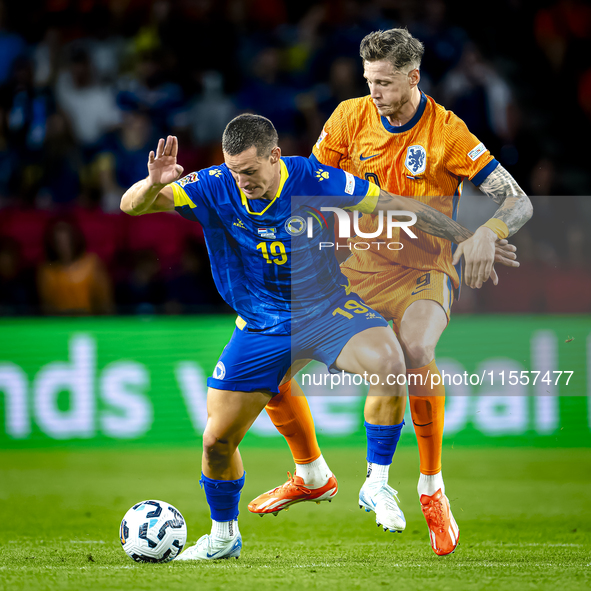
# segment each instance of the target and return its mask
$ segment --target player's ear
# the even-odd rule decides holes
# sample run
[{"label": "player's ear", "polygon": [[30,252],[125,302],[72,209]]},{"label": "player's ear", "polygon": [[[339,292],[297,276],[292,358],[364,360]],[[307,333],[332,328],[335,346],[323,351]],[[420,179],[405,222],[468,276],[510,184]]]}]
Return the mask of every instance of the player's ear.
[{"label": "player's ear", "polygon": [[418,68],[415,68],[408,73],[409,81],[411,88],[413,88],[419,84],[420,80],[420,72]]},{"label": "player's ear", "polygon": [[281,156],[281,151],[280,147],[277,146],[271,150],[270,160],[271,164],[276,164],[279,160]]}]

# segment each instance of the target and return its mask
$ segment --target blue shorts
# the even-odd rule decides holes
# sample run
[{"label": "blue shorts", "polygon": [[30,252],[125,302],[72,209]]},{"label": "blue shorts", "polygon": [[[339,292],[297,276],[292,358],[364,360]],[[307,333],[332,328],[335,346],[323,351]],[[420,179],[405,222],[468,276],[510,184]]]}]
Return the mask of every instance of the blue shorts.
[{"label": "blue shorts", "polygon": [[312,318],[305,328],[292,335],[271,335],[245,332],[237,328],[222,353],[211,377],[207,381],[208,386],[216,389],[248,392],[260,390],[265,390],[275,394],[279,392],[279,384],[295,360],[300,359],[314,359],[325,364],[332,373],[338,371],[334,364],[338,356],[348,341],[355,335],[369,328],[378,327],[387,327],[388,323],[381,315],[370,308],[355,294],[351,293],[334,302],[324,315]]}]

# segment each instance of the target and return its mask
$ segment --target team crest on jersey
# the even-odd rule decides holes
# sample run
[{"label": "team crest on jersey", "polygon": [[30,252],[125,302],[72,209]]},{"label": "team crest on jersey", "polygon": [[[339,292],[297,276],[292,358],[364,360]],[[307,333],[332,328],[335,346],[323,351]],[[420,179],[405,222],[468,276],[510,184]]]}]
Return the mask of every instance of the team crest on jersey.
[{"label": "team crest on jersey", "polygon": [[193,183],[199,181],[198,174],[197,172],[193,172],[177,181],[178,184],[182,187],[183,187],[187,184]]},{"label": "team crest on jersey", "polygon": [[327,132],[323,129],[316,143],[316,148],[319,148],[321,143],[327,135]]},{"label": "team crest on jersey", "polygon": [[299,216],[292,216],[287,219],[284,225],[285,230],[292,236],[298,236],[302,234],[306,231],[307,226],[307,222],[303,217]]},{"label": "team crest on jersey", "polygon": [[423,146],[415,145],[407,148],[405,163],[406,168],[414,175],[421,175],[426,169],[426,152]]},{"label": "team crest on jersey", "polygon": [[276,238],[276,228],[258,228],[258,235],[263,238]]},{"label": "team crest on jersey", "polygon": [[209,171],[209,175],[212,176],[216,176],[214,177],[218,178],[222,176],[222,173],[220,169],[213,169]]},{"label": "team crest on jersey", "polygon": [[219,361],[216,365],[213,374],[213,378],[220,380],[223,380],[226,374],[226,370],[225,366],[223,362]]},{"label": "team crest on jersey", "polygon": [[318,169],[316,172],[316,177],[317,177],[319,181],[325,180],[329,178],[329,174],[328,172],[323,170],[324,169]]}]

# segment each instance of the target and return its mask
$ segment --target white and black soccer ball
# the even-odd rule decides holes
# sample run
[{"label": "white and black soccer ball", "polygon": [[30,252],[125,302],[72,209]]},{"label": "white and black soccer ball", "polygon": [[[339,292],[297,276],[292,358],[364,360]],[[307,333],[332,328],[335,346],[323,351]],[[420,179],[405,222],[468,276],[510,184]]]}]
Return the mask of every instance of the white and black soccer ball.
[{"label": "white and black soccer ball", "polygon": [[137,562],[154,562],[158,563],[171,561],[180,554],[186,542],[187,534],[186,522],[180,512],[171,504],[155,500],[146,500],[135,505],[125,514],[120,527],[120,540],[127,555]]}]

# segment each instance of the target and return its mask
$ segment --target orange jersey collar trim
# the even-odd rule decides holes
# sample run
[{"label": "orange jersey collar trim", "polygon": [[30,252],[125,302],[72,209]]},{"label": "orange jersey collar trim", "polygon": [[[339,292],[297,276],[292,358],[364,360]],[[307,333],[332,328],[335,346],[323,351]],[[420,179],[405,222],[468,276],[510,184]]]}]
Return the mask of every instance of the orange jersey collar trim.
[{"label": "orange jersey collar trim", "polygon": [[416,112],[410,120],[405,124],[401,126],[394,126],[390,124],[386,117],[380,116],[381,121],[383,126],[388,132],[393,133],[402,133],[411,129],[416,125],[421,118],[425,110],[427,103],[427,98],[425,94],[421,91],[421,97],[420,102],[418,108]]}]

